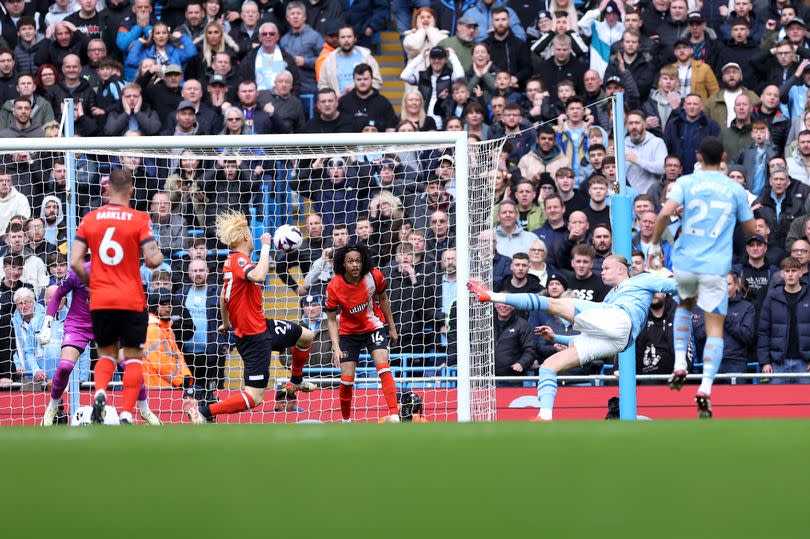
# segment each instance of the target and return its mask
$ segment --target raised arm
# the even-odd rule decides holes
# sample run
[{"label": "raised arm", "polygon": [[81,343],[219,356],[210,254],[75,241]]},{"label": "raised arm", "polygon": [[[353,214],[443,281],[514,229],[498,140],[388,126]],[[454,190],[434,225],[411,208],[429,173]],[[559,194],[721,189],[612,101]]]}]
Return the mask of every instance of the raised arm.
[{"label": "raised arm", "polygon": [[258,262],[246,275],[247,279],[255,283],[264,283],[269,273],[270,249],[272,242],[272,236],[266,232],[261,235],[260,240],[262,244],[260,257]]},{"label": "raised arm", "polygon": [[87,250],[87,244],[83,241],[77,239],[73,241],[70,262],[70,267],[85,284],[89,284],[89,274],[86,270],[84,263]]}]

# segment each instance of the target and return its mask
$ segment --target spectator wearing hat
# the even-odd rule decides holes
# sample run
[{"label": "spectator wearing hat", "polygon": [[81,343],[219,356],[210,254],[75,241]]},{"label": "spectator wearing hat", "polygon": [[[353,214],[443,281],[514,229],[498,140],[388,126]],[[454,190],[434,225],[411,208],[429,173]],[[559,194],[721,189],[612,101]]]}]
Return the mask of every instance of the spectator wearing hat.
[{"label": "spectator wearing hat", "polygon": [[456,22],[456,30],[455,35],[445,38],[436,45],[445,49],[452,49],[455,53],[465,72],[472,66],[472,52],[479,30],[478,24],[474,18],[467,15],[462,15]]},{"label": "spectator wearing hat", "polygon": [[423,98],[426,114],[434,119],[438,128],[442,129],[443,121],[440,111],[445,100],[450,98],[452,82],[464,78],[464,71],[462,66],[454,52],[449,52],[441,47],[434,47],[428,51],[428,68],[417,72],[416,68],[425,59],[416,57],[407,64],[400,75],[400,79],[409,84],[416,86]]},{"label": "spectator wearing hat", "polygon": [[249,51],[240,62],[240,76],[242,80],[254,80],[259,91],[272,89],[276,75],[285,70],[290,72],[293,78],[292,94],[299,95],[301,88],[300,71],[292,55],[282,48],[279,44],[279,32],[277,24],[266,22],[259,27],[259,39],[262,45]]},{"label": "spectator wearing hat", "polygon": [[718,53],[722,48],[722,44],[713,28],[706,26],[706,19],[701,12],[694,11],[689,13],[687,18],[688,26],[688,32],[680,37],[686,40],[692,48],[692,57],[696,60],[701,61],[710,66],[716,65],[716,57]]},{"label": "spectator wearing hat", "polygon": [[143,89],[144,100],[156,111],[161,119],[167,118],[175,112],[179,103],[183,100],[181,94],[182,69],[179,65],[171,64],[162,69],[156,65],[148,69],[136,79],[136,83]]},{"label": "spectator wearing hat", "polygon": [[[743,188],[749,205],[753,204],[757,197],[747,188],[747,181],[744,168],[737,164],[730,163],[727,167],[727,174],[729,178],[740,184]],[[735,238],[736,241],[739,241],[739,238]]]},{"label": "spectator wearing hat", "polygon": [[655,64],[652,58],[642,53],[639,48],[641,34],[636,30],[624,30],[621,40],[622,48],[610,61],[603,75],[606,81],[612,77],[617,75],[621,77],[623,72],[628,71],[637,89],[640,102],[646,101],[650,93],[656,75]]},{"label": "spectator wearing hat", "polygon": [[330,20],[325,25],[322,33],[323,39],[323,47],[319,53],[314,66],[316,82],[320,82],[320,72],[324,61],[332,51],[338,48],[339,44],[339,30],[341,25],[339,21],[335,20]]},{"label": "spectator wearing hat", "polygon": [[[797,51],[802,50],[806,52],[806,50],[810,45],[808,41],[806,21],[809,14],[806,10],[801,19],[800,17],[795,17],[785,25],[785,39],[791,43]],[[800,7],[803,4],[799,3]]]},{"label": "spectator wearing hat", "polygon": [[552,176],[561,168],[568,165],[568,160],[556,143],[556,134],[552,126],[547,124],[541,126],[537,129],[536,144],[532,146],[530,151],[520,158],[518,166],[522,177],[527,178],[536,184],[540,181],[541,174],[546,173]]},{"label": "spectator wearing hat", "polygon": [[[590,51],[590,67],[603,77],[609,60],[611,44],[620,41],[625,28],[622,19],[623,9],[613,0],[601,0],[598,9],[591,9],[584,14],[578,23],[579,33],[591,40]],[[601,15],[602,21],[596,21]]]},{"label": "spectator wearing hat", "polygon": [[674,45],[674,54],[676,61],[671,65],[678,70],[679,90],[681,96],[685,97],[690,93],[694,93],[701,97],[701,101],[705,104],[710,97],[720,91],[719,83],[710,66],[703,62],[697,61],[693,56],[693,49],[691,43],[685,39],[680,39]]},{"label": "spectator wearing hat", "polygon": [[507,10],[510,28],[514,36],[521,40],[525,41],[527,36],[518,16],[511,7],[507,7],[503,0],[478,0],[462,14],[472,19],[477,23],[479,30],[479,34],[475,37],[476,43],[480,43],[492,33],[493,29],[492,13],[495,9],[503,7]]},{"label": "spectator wearing hat", "polygon": [[107,115],[104,131],[105,136],[122,136],[128,131],[137,131],[146,136],[156,135],[160,131],[161,121],[156,111],[152,110],[150,106],[144,102],[140,86],[135,83],[129,83],[124,87],[121,100]]},{"label": "spectator wearing hat", "polygon": [[306,8],[303,2],[294,2],[287,3],[286,10],[286,20],[289,25],[289,29],[280,40],[280,44],[283,49],[293,56],[294,61],[300,72],[301,80],[301,93],[312,94],[317,91],[317,83],[315,75],[315,64],[324,44],[324,40],[322,36],[306,23]]},{"label": "spectator wearing hat", "polygon": [[199,127],[197,120],[196,111],[194,104],[186,100],[182,100],[177,106],[175,114],[175,121],[174,125],[168,125],[161,134],[169,136],[191,136],[197,134]]},{"label": "spectator wearing hat", "polygon": [[[310,350],[307,366],[315,368],[327,368],[332,367],[332,349],[326,322],[326,315],[323,309],[323,296],[319,294],[308,294],[300,298],[301,316],[299,323],[301,326],[314,332],[315,336]],[[281,354],[281,362],[289,368],[292,359],[287,349]]]},{"label": "spectator wearing hat", "polygon": [[193,383],[193,379],[184,357],[179,347],[172,329],[172,296],[170,290],[161,288],[149,294],[149,319],[143,356],[144,385],[148,388],[190,388]]},{"label": "spectator wearing hat", "polygon": [[[389,100],[373,87],[373,76],[371,66],[360,63],[353,69],[354,79],[353,89],[339,98],[338,109],[341,113],[354,120],[356,124],[364,120],[373,122],[379,131],[393,131],[398,123],[398,118]],[[355,126],[356,131],[360,130]]]},{"label": "spectator wearing hat", "polygon": [[733,40],[734,26],[740,18],[745,22],[750,30],[749,35],[754,43],[759,44],[765,31],[764,21],[760,20],[753,8],[752,0],[733,0],[733,10],[728,15],[725,22],[718,28],[720,38],[729,43]]},{"label": "spectator wearing hat", "polygon": [[209,284],[209,266],[203,259],[195,259],[190,262],[184,276],[185,283],[173,298],[172,305],[184,307],[191,320],[190,329],[181,339],[183,355],[194,379],[194,387],[201,395],[196,398],[215,402],[215,392],[224,382],[224,361],[227,354],[221,354],[221,345],[217,330],[219,315],[219,301],[218,286],[213,283]]},{"label": "spectator wearing hat", "polygon": [[529,49],[525,41],[525,35],[519,39],[512,31],[510,25],[510,14],[506,7],[499,7],[492,10],[492,33],[482,42],[488,45],[493,63],[511,74],[510,88],[522,88],[532,73],[532,67]]},{"label": "spectator wearing hat", "polygon": [[588,46],[576,29],[576,23],[572,29],[568,12],[564,11],[553,12],[542,10],[537,17],[537,27],[528,30],[529,47],[536,57],[533,61],[550,58],[553,52],[551,46],[553,38],[557,35],[566,35],[570,37],[573,54],[578,57],[586,57],[588,50]]},{"label": "spectator wearing hat", "polygon": [[716,121],[717,121],[721,128],[730,126],[735,117],[734,104],[736,97],[742,94],[748,95],[751,105],[755,104],[759,102],[759,98],[757,94],[744,86],[742,83],[742,72],[739,64],[731,62],[724,65],[721,69],[721,73],[723,86],[719,91],[709,97],[705,104],[706,113]]},{"label": "spectator wearing hat", "polygon": [[[634,79],[628,68],[620,71],[616,74],[606,78],[604,82],[604,96],[608,98],[613,96],[618,92],[624,93],[626,106],[634,109],[640,107],[639,93]],[[603,114],[599,117],[603,118],[607,115]],[[603,128],[599,129],[608,129],[611,127]],[[607,117],[609,120],[609,113]]]},{"label": "spectator wearing hat", "polygon": [[753,142],[742,150],[734,157],[733,162],[742,167],[744,176],[746,180],[745,188],[758,197],[767,184],[767,164],[769,160],[780,154],[771,138],[767,122],[762,119],[756,119],[751,122],[751,135]]},{"label": "spectator wearing hat", "polygon": [[210,106],[216,110],[222,111],[223,104],[233,102],[236,98],[236,92],[230,88],[227,78],[220,74],[212,74],[207,78],[206,91],[203,100]]},{"label": "spectator wearing hat", "polygon": [[732,266],[732,271],[738,275],[747,282],[749,293],[748,295],[758,313],[767,294],[771,278],[779,272],[778,268],[770,263],[767,258],[768,248],[767,241],[761,235],[757,234],[748,238],[745,245],[745,254],[740,262]]},{"label": "spectator wearing hat", "polygon": [[743,74],[743,85],[757,92],[761,91],[767,72],[768,66],[769,52],[758,47],[759,42],[750,36],[749,23],[745,18],[737,17],[731,23],[731,38],[726,45],[718,52],[715,65],[723,66],[729,63],[735,63],[739,65]]},{"label": "spectator wearing hat", "polygon": [[334,50],[324,59],[320,69],[318,83],[318,89],[331,88],[340,96],[347,92],[353,84],[353,68],[360,63],[369,65],[372,69],[373,81],[373,87],[379,90],[382,85],[382,78],[378,63],[367,48],[357,45],[357,39],[354,28],[350,25],[342,25],[338,32],[338,47]]}]

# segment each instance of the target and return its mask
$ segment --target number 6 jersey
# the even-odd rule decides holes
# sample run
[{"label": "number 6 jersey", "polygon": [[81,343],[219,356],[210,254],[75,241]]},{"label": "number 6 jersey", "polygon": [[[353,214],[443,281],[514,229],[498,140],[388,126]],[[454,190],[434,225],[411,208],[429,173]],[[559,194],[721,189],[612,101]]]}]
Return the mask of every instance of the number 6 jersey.
[{"label": "number 6 jersey", "polygon": [[751,220],[753,216],[743,187],[719,171],[701,171],[679,178],[666,197],[684,207],[682,218],[682,235],[677,239],[673,253],[673,268],[694,273],[725,276],[731,268],[733,236],[736,223]]},{"label": "number 6 jersey", "polygon": [[87,214],[82,220],[77,231],[76,239],[86,244],[91,254],[92,271],[90,277],[90,310],[111,309],[143,312],[147,306],[140,273],[141,247],[151,241],[155,241],[149,216],[145,213],[120,205],[108,204]]}]

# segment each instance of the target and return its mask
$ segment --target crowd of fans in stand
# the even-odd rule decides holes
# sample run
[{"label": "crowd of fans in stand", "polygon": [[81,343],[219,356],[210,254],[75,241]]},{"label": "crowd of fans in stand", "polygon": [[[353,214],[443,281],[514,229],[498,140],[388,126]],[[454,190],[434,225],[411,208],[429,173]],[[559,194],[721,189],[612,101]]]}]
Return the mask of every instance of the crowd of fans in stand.
[{"label": "crowd of fans in stand", "polygon": [[[758,235],[737,238],[734,273],[729,276],[730,313],[726,325],[726,369],[737,373],[757,359],[763,368],[808,368],[810,342],[798,336],[810,311],[799,299],[806,293],[810,246],[807,212],[810,202],[810,41],[807,37],[807,7],[782,0],[522,1],[484,0],[307,0],[222,0],[155,2],[140,0],[5,0],[0,5],[0,137],[57,136],[65,98],[73,97],[76,134],[84,137],[121,136],[466,130],[472,142],[508,137],[492,177],[496,190],[492,229],[479,235],[471,264],[493,263],[495,290],[571,294],[598,301],[608,292],[599,277],[602,259],[612,250],[608,195],[617,187],[610,95],[625,93],[627,180],[634,199],[634,270],[666,271],[671,243],[680,234],[681,222],[672,221],[661,260],[646,257],[655,215],[672,181],[700,167],[694,155],[702,138],[718,135],[724,144],[728,174],[746,187],[757,216]],[[302,249],[277,261],[278,275],[301,299],[304,324],[318,333],[311,364],[327,366],[331,354],[322,311],[324,285],[330,279],[332,249],[353,241],[368,244],[386,275],[402,341],[395,352],[415,353],[423,366],[455,363],[455,163],[452,149],[301,161],[274,166],[225,153],[214,163],[203,164],[191,152],[180,159],[81,159],[77,164],[77,204],[82,211],[104,203],[104,172],[111,167],[127,167],[135,178],[137,208],[150,212],[162,248],[168,253],[188,251],[154,274],[144,273],[144,284],[160,298],[172,297],[174,318],[194,322],[176,339],[195,377],[222,379],[222,346],[209,323],[216,295],[213,218],[224,206],[244,210],[262,203],[262,187],[277,181],[284,166],[291,189],[311,204]],[[21,287],[30,288],[38,299],[67,269],[57,246],[65,239],[65,164],[61,156],[21,152],[4,156],[0,176],[0,229],[4,234],[0,302],[0,387],[19,380],[48,381],[48,356],[24,335],[36,325],[39,304],[28,314]],[[554,351],[531,330],[540,323],[570,334],[564,322],[499,306],[495,318],[496,375],[524,375]],[[637,348],[639,373],[669,373],[672,368],[672,299],[657,297]],[[380,32],[392,26],[401,32],[404,93],[398,115],[384,91],[379,58]],[[694,345],[702,346],[699,316]],[[437,361],[426,355],[433,351],[448,352]],[[798,285],[786,275],[799,267]]]}]

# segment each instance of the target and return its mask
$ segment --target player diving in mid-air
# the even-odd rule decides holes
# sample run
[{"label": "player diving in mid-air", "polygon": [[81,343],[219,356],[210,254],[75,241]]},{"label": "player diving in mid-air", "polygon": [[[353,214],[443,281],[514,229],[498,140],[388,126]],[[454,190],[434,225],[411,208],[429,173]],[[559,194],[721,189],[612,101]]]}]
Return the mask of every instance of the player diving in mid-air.
[{"label": "player diving in mid-air", "polygon": [[728,302],[727,275],[731,267],[734,230],[737,222],[741,222],[746,238],[754,235],[754,216],[742,186],[720,171],[720,165],[726,158],[722,143],[715,137],[706,137],[700,144],[697,156],[703,170],[679,178],[671,190],[655,224],[649,256],[661,253],[659,242],[672,216],[682,207],[682,233],[676,241],[672,256],[674,278],[677,282],[679,301],[674,320],[674,342],[675,364],[669,386],[679,391],[687,378],[687,351],[691,330],[692,311],[696,305],[703,310],[707,337],[703,352],[703,370],[701,383],[696,395],[699,418],[712,418],[710,395],[713,381],[720,367],[724,350],[724,325]]},{"label": "player diving in mid-air", "polygon": [[[48,427],[53,425],[63,394],[68,384],[69,378],[77,361],[86,349],[93,336],[91,316],[89,308],[90,296],[88,286],[77,276],[73,270],[69,270],[67,275],[61,280],[47,306],[43,327],[37,335],[38,343],[43,346],[48,344],[52,337],[52,322],[59,312],[61,303],[64,297],[73,292],[71,303],[64,321],[64,334],[61,346],[60,360],[54,376],[50,394],[51,398],[42,419],[41,425]],[[159,425],[163,423],[149,407],[145,387],[142,385],[137,402],[141,417],[150,424]],[[90,263],[86,263],[85,267],[88,274],[90,273]]]},{"label": "player diving in mid-air", "polygon": [[574,336],[555,335],[549,326],[541,326],[539,332],[546,340],[569,346],[546,359],[539,370],[538,394],[540,409],[537,420],[548,421],[552,419],[553,406],[557,391],[557,377],[560,372],[589,363],[597,359],[611,357],[624,350],[635,341],[646,320],[654,293],[674,293],[677,287],[674,280],[649,273],[644,273],[631,277],[629,263],[623,256],[614,254],[605,258],[601,276],[604,283],[613,287],[601,303],[572,298],[551,298],[532,293],[495,293],[490,291],[481,282],[470,280],[466,286],[480,302],[506,303],[524,311],[541,310],[560,317],[571,323],[581,334]]}]

